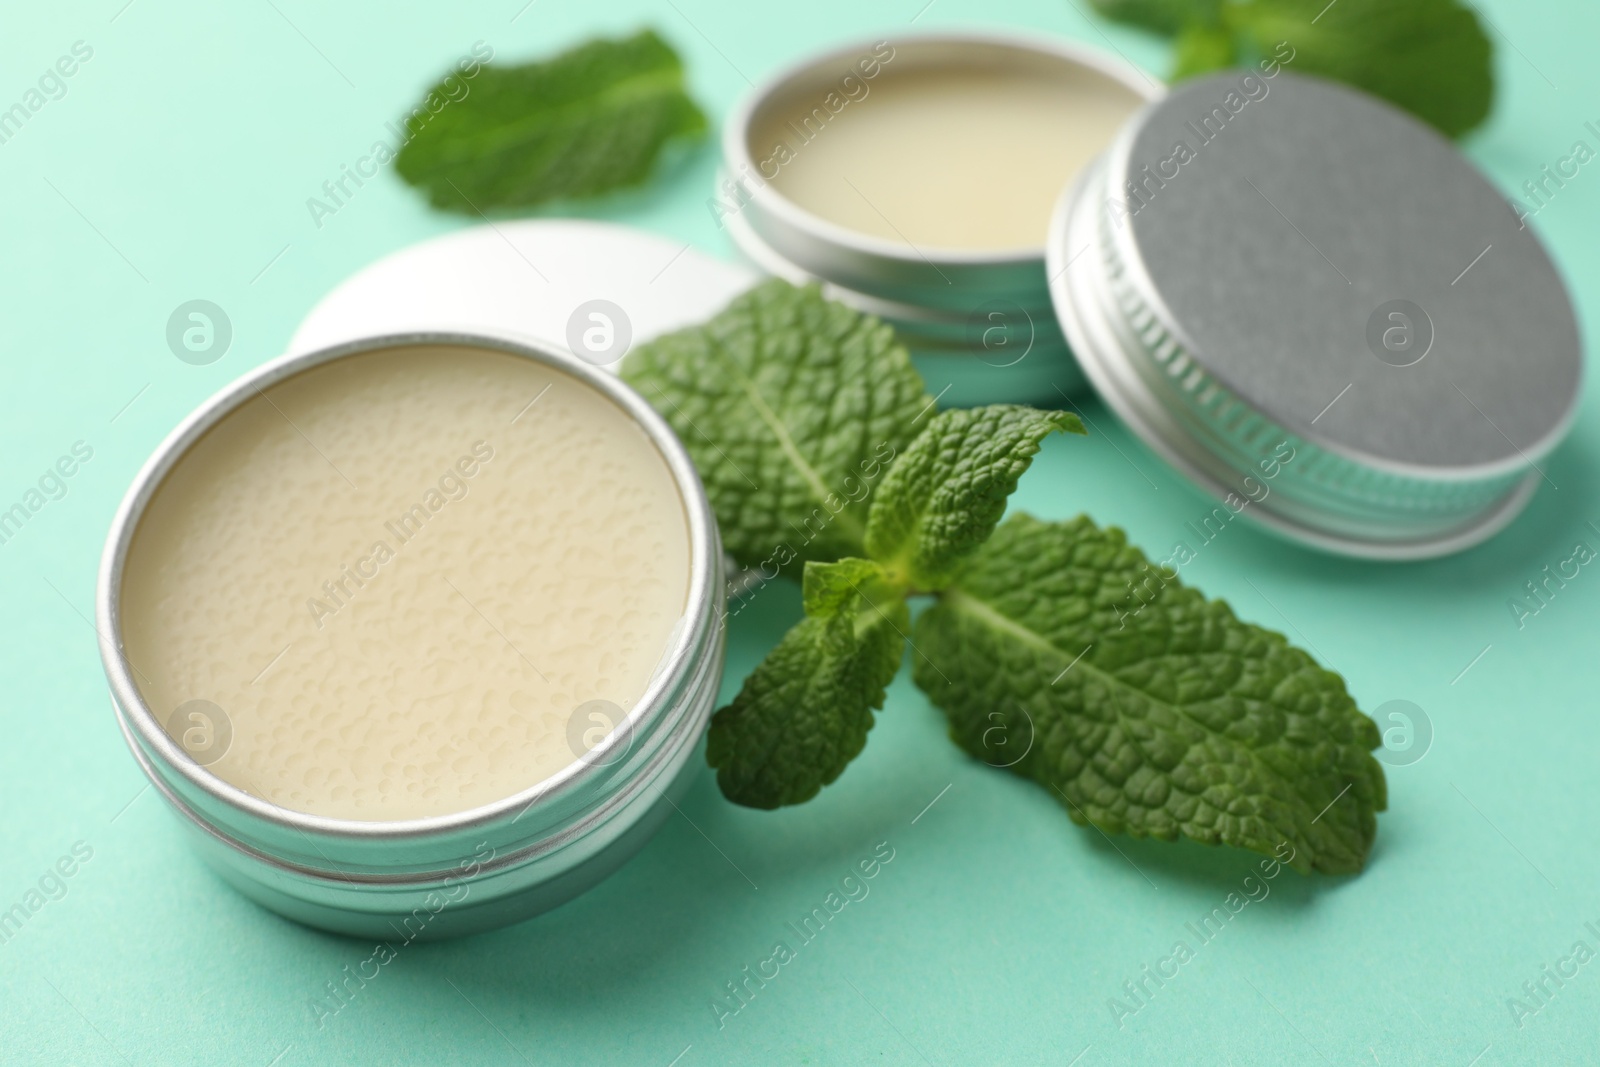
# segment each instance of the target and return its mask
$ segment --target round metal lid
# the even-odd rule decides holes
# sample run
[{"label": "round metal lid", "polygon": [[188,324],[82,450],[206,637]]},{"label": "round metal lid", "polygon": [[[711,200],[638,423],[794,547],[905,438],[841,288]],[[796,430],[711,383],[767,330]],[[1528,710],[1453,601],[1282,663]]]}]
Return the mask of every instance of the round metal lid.
[{"label": "round metal lid", "polygon": [[1581,362],[1578,331],[1566,289],[1541,244],[1488,182],[1438,133],[1388,104],[1342,85],[1283,72],[1272,78],[1235,70],[1186,83],[1136,116],[1101,161],[1065,197],[1053,224],[1049,252],[1053,298],[1075,352],[1106,399],[1149,442],[1217,495],[1240,494],[1245,475],[1259,481],[1282,441],[1296,458],[1273,468],[1273,491],[1249,511],[1301,540],[1350,554],[1396,558],[1436,555],[1480,540],[1509,521],[1542,477],[1537,463],[1563,436],[1575,410]]}]

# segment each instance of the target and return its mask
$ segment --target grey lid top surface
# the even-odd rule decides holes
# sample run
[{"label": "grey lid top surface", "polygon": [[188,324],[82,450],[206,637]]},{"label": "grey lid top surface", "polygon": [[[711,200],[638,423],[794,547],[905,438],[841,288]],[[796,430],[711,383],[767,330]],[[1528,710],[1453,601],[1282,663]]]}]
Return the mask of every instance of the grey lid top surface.
[{"label": "grey lid top surface", "polygon": [[[1581,361],[1577,327],[1565,288],[1541,244],[1488,182],[1441,135],[1394,107],[1333,83],[1283,72],[1269,80],[1235,71],[1190,81],[1135,117],[1108,155],[1107,196],[1126,199],[1127,216],[1108,203],[1112,239],[1136,286],[1176,338],[1215,379],[1279,424],[1332,450],[1387,466],[1450,473],[1526,464],[1555,445],[1575,408]],[[1126,196],[1129,180],[1142,184],[1139,200]]]}]

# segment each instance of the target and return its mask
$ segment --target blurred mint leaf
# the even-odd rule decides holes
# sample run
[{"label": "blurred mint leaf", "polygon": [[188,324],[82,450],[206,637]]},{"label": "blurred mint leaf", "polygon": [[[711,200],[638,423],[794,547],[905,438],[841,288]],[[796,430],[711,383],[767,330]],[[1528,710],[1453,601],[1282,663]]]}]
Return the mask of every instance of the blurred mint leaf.
[{"label": "blurred mint leaf", "polygon": [[995,405],[945,411],[933,417],[891,468],[871,508],[865,539],[867,554],[915,588],[930,592],[943,588],[956,564],[989,537],[1004,511],[1007,500],[1046,436],[1057,431],[1084,434],[1084,428],[1076,415],[1015,405]]},{"label": "blurred mint leaf", "polygon": [[[667,142],[701,136],[709,126],[705,115],[685,92],[683,67],[675,51],[651,30],[625,38],[592,40],[545,61],[513,65],[485,65],[470,79],[451,74],[425,93],[420,111],[427,121],[406,120],[412,137],[397,154],[396,170],[405,181],[424,190],[435,207],[468,212],[535,205],[559,198],[587,197],[645,181]],[[445,100],[436,112],[427,102]]]},{"label": "blurred mint leaf", "polygon": [[1225,602],[1209,600],[1156,567],[1115,528],[1101,529],[1085,517],[1057,524],[1018,515],[1000,527],[958,572],[951,588],[917,620],[914,680],[947,715],[952,736],[969,754],[1044,784],[1078,823],[1089,822],[1108,833],[1226,844],[1276,856],[1302,872],[1351,873],[1361,870],[1386,802],[1386,779],[1370,752],[1381,743],[1376,725],[1358,710],[1341,680],[1277,634],[1238,620]]},{"label": "blurred mint leaf", "polygon": [[1175,82],[1194,75],[1234,65],[1238,56],[1233,36],[1221,26],[1192,22],[1178,34],[1175,44],[1174,68],[1171,79]]},{"label": "blurred mint leaf", "polygon": [[1458,137],[1483,122],[1491,110],[1494,92],[1491,44],[1472,9],[1455,0],[1338,0],[1330,6],[1326,0],[1254,0],[1248,3],[1229,3],[1224,16],[1259,52],[1267,53],[1282,41],[1294,48],[1293,70],[1345,82],[1408,110],[1450,137]]},{"label": "blurred mint leaf", "polygon": [[848,559],[831,564],[806,564],[804,597],[808,613],[748,676],[736,698],[713,716],[706,755],[725,797],[744,806],[767,809],[804,802],[835,780],[862,750],[889,683],[897,673],[910,623],[903,592],[890,588],[880,569],[866,560]]},{"label": "blurred mint leaf", "polygon": [[1270,57],[1298,72],[1318,75],[1352,85],[1409,111],[1454,138],[1481,124],[1490,113],[1494,94],[1491,43],[1472,8],[1459,0],[1242,0],[1093,0],[1094,8],[1105,17],[1176,38],[1172,81],[1238,65],[1250,66],[1254,56]]},{"label": "blurred mint leaf", "polygon": [[1216,24],[1219,20],[1222,0],[1091,0],[1093,8],[1104,17],[1167,35],[1176,35],[1193,23]]},{"label": "blurred mint leaf", "polygon": [[869,502],[891,461],[914,438],[920,418],[932,416],[932,402],[906,351],[883,322],[823,298],[818,290],[771,279],[742,295],[706,324],[658,338],[630,352],[620,375],[654,405],[684,442],[705,484],[719,521],[724,547],[743,565],[795,570],[801,562],[862,555]]}]

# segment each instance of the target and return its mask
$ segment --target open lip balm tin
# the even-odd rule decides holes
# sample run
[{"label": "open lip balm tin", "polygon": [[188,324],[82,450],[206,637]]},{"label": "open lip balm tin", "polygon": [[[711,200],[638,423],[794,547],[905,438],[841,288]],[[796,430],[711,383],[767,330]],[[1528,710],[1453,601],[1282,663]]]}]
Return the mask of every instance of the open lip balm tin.
[{"label": "open lip balm tin", "polygon": [[[195,411],[163,442],[137,476],[113,520],[100,571],[96,609],[101,652],[118,722],[138,764],[185,825],[205,860],[242,893],[289,918],[337,932],[407,941],[468,933],[518,920],[562,903],[607,876],[643,845],[699,768],[693,756],[714,704],[723,662],[722,553],[713,515],[691,462],[672,432],[645,402],[609,373],[566,356],[507,340],[450,333],[414,333],[361,340],[269,362],[230,385]],[[615,406],[656,453],[682,504],[688,556],[683,612],[638,699],[614,721],[580,722],[582,743],[556,737],[577,756],[556,753],[560,769],[502,797],[444,814],[372,820],[294,811],[225,780],[184,742],[180,744],[145,697],[150,677],[128,658],[124,614],[130,550],[151,504],[178,464],[212,431],[249,402],[307,372],[337,368],[342,360],[427,351],[430,347],[508,355],[534,364]],[[500,628],[487,621],[456,645],[441,644],[441,657],[465,659],[478,637],[502,653]],[[337,675],[321,683],[311,685],[338,693],[358,688]],[[362,589],[341,611],[351,612],[380,594]],[[391,710],[378,703],[367,719],[380,719]],[[442,625],[419,610],[420,626]],[[397,582],[404,575],[380,573],[377,581]],[[197,729],[220,725],[197,718]],[[560,681],[562,667],[545,664]],[[470,562],[461,558],[458,580]]]},{"label": "open lip balm tin", "polygon": [[[711,209],[742,253],[759,268],[795,283],[821,281],[830,297],[882,318],[895,327],[936,390],[949,383],[951,404],[1047,398],[1083,385],[1051,307],[1044,266],[1046,226],[1054,197],[1079,169],[1104,148],[1129,113],[1165,92],[1160,83],[1116,57],[1066,41],[997,33],[962,32],[915,35],[846,45],[788,67],[752,92],[732,115],[723,134],[724,179]],[[919,188],[960,202],[953,204],[899,192]]]}]

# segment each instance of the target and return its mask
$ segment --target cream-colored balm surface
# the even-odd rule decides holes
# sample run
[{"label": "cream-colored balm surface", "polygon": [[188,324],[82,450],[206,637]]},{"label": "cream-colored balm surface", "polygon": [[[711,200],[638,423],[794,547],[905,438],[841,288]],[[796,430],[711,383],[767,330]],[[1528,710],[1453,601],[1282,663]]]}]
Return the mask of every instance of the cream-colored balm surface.
[{"label": "cream-colored balm surface", "polygon": [[573,712],[593,700],[633,709],[657,668],[686,605],[691,550],[684,504],[662,456],[632,417],[580,380],[527,359],[475,348],[403,348],[339,359],[286,380],[232,412],[186,453],[158,489],[132,540],[122,587],[121,619],[137,685],[171,735],[224,780],[286,809],[337,818],[388,821],[456,813],[511,796],[563,769],[606,734],[603,717]]},{"label": "cream-colored balm surface", "polygon": [[1142,101],[1132,91],[1102,74],[1079,68],[1009,70],[985,66],[924,66],[898,70],[888,65],[878,79],[863,84],[868,92],[831,112],[821,94],[800,94],[756,123],[749,144],[762,178],[799,206],[828,221],[862,233],[900,243],[965,251],[1016,251],[1042,248],[1052,208],[1068,183],[1102,150]]}]

